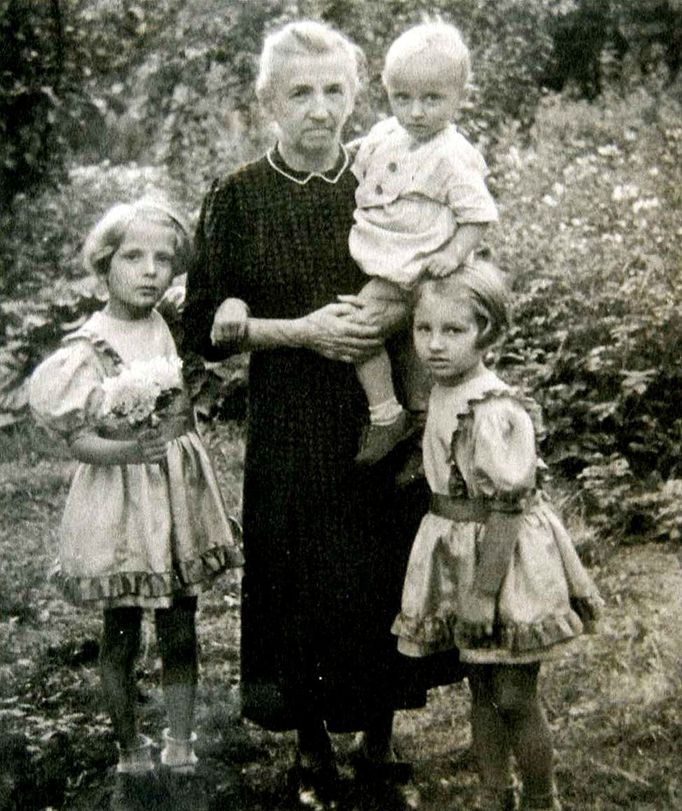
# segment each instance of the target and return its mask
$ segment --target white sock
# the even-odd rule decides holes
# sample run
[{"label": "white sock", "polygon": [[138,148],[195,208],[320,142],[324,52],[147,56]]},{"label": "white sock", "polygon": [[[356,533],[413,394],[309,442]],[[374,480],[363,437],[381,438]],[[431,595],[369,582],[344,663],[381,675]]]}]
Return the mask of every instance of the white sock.
[{"label": "white sock", "polygon": [[390,398],[390,399],[369,408],[370,420],[371,424],[376,425],[388,425],[393,423],[399,418],[403,411],[402,407],[395,397]]}]

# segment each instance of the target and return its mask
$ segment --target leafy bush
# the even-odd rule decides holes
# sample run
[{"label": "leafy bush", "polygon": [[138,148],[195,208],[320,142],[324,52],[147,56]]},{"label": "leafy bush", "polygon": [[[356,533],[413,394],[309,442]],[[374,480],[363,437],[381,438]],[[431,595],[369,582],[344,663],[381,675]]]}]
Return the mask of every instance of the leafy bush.
[{"label": "leafy bush", "polygon": [[682,140],[678,105],[668,98],[640,92],[625,99],[609,97],[597,105],[548,99],[538,115],[529,148],[518,149],[513,127],[500,147],[495,177],[504,226],[498,230],[495,251],[501,264],[515,274],[518,291],[515,326],[500,353],[500,362],[531,385],[545,409],[549,431],[546,450],[550,463],[582,487],[582,502],[598,526],[617,535],[627,533],[656,537],[682,515],[670,495],[671,481],[678,479],[682,445],[682,418],[678,409],[682,382],[678,348],[682,339],[682,317],[679,310],[682,264],[679,244],[668,235],[681,232],[676,218],[680,203]]},{"label": "leafy bush", "polygon": [[[65,4],[66,73],[60,99],[73,92],[73,130],[63,129],[66,152],[78,167],[74,132],[87,135],[81,155],[89,159],[106,146],[113,163],[138,158],[161,169],[103,163],[71,170],[65,182],[53,189],[18,195],[1,221],[2,293],[15,299],[0,306],[0,410],[10,422],[25,404],[24,376],[58,340],[102,303],[89,280],[83,279],[77,256],[80,241],[96,218],[114,201],[133,199],[152,184],[166,190],[189,215],[195,213],[209,178],[261,152],[270,137],[255,107],[252,88],[263,32],[287,19],[318,15],[349,33],[367,53],[368,88],[359,101],[349,132],[363,132],[386,106],[379,80],[384,51],[392,38],[427,12],[441,14],[460,26],[473,51],[474,81],[470,104],[462,112],[462,128],[484,148],[493,172],[490,185],[501,206],[502,224],[490,241],[497,260],[515,274],[518,293],[516,324],[499,354],[509,374],[527,381],[545,407],[549,428],[546,451],[550,461],[579,488],[581,506],[601,528],[659,537],[677,521],[675,498],[682,425],[676,409],[681,384],[675,358],[682,328],[679,314],[680,250],[668,235],[681,235],[674,213],[680,209],[682,132],[674,89],[664,93],[656,74],[622,96],[610,91],[593,105],[541,94],[537,81],[549,54],[552,23],[577,7],[577,0],[503,0],[499,3],[401,0],[370,4],[355,0],[239,0],[226,6],[214,0],[113,3],[72,0]],[[243,364],[212,377],[205,412],[226,413],[226,392],[243,387]]]}]

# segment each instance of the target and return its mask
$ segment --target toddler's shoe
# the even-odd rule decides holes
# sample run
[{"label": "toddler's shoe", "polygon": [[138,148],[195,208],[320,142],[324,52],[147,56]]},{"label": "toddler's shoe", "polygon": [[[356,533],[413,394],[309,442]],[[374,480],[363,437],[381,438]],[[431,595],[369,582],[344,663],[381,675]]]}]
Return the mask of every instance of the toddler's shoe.
[{"label": "toddler's shoe", "polygon": [[370,424],[364,429],[360,444],[360,449],[355,458],[356,463],[360,465],[371,465],[376,463],[387,455],[399,444],[414,434],[420,428],[417,422],[413,421],[409,412],[403,410],[394,422],[384,425]]}]

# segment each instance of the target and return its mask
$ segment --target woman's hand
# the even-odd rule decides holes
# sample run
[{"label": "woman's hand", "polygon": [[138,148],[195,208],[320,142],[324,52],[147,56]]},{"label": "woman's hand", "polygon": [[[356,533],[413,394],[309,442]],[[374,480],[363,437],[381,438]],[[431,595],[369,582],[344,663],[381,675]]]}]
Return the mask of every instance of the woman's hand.
[{"label": "woman's hand", "polygon": [[361,302],[355,302],[356,296],[344,297],[350,300],[332,303],[310,313],[299,320],[299,344],[316,352],[329,359],[353,363],[361,361],[372,355],[383,343],[381,325],[372,322],[369,309]]},{"label": "woman's hand", "polygon": [[215,345],[226,343],[240,343],[246,338],[249,313],[248,307],[241,299],[229,298],[222,302],[215,315],[210,334],[211,342]]}]

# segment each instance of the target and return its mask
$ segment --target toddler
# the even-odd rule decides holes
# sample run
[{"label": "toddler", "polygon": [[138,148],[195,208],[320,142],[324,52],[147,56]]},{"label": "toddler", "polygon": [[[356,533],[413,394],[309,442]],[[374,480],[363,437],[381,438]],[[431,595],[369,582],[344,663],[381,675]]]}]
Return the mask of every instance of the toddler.
[{"label": "toddler", "polygon": [[[409,292],[426,273],[438,278],[452,273],[478,245],[488,224],[497,220],[497,209],[485,185],[486,165],[481,155],[451,123],[464,96],[470,70],[469,52],[456,27],[440,22],[419,25],[403,33],[388,49],[382,77],[394,117],[376,124],[359,146],[352,170],[359,182],[356,194],[355,221],[349,236],[350,252],[363,271],[371,277],[358,296],[381,310],[382,303],[408,303]],[[369,401],[370,423],[357,458],[358,463],[373,464],[413,430],[407,414],[395,397],[388,354],[383,350],[357,366],[357,374]],[[424,402],[407,403],[414,408],[424,407]]]}]

